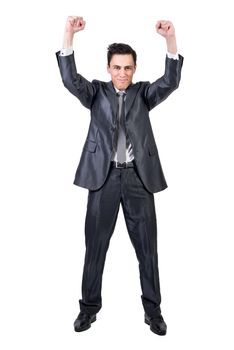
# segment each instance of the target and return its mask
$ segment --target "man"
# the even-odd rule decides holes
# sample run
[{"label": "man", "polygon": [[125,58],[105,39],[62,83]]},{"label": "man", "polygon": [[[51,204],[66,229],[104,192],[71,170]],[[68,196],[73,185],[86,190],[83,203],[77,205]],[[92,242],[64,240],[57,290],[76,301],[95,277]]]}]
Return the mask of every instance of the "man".
[{"label": "man", "polygon": [[149,111],[165,99],[173,91],[179,86],[183,57],[177,54],[176,38],[173,24],[168,21],[158,21],[156,25],[156,31],[166,39],[167,49],[165,72],[163,76],[151,84],[147,82],[139,82],[134,85],[132,81],[136,68],[136,52],[127,44],[115,44],[109,45],[107,59],[107,70],[111,77],[111,82],[104,82],[97,80],[90,82],[77,73],[72,46],[74,34],[85,28],[85,22],[82,17],[69,16],[66,23],[63,47],[61,51],[56,53],[62,79],[66,88],[79,99],[81,103],[91,111],[91,121],[87,137],[76,173],[74,183],[89,190],[85,227],[85,233],[86,251],[82,284],[82,298],[80,302],[80,312],[74,324],[75,331],[79,332],[89,329],[92,322],[96,321],[96,316],[102,305],[101,293],[102,277],[106,254],[111,236],[114,230],[120,203],[121,203],[129,235],[136,252],[139,264],[142,293],[142,301],[145,313],[145,321],[153,332],[159,335],[165,335],[167,328],[166,324],[161,314],[160,304],[161,300],[158,267],[157,248],[157,235],[156,218],[153,193],[164,190],[167,186],[163,173],[149,118]]}]

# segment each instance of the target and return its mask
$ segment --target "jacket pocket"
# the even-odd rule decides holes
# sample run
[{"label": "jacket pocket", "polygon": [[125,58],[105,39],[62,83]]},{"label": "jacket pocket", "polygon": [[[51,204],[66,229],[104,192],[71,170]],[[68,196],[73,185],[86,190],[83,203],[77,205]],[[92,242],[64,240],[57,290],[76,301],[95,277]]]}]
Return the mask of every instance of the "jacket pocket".
[{"label": "jacket pocket", "polygon": [[86,141],[84,145],[84,149],[88,150],[89,152],[94,153],[96,151],[97,143],[95,141],[87,140]]}]

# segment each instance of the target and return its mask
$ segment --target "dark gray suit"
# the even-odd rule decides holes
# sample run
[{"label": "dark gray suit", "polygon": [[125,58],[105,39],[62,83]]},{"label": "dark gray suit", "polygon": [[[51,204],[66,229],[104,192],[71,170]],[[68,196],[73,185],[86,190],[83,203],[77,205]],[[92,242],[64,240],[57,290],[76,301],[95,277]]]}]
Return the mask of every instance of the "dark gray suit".
[{"label": "dark gray suit", "polygon": [[[66,88],[79,99],[82,104],[91,110],[91,118],[89,130],[75,177],[74,184],[92,190],[96,190],[104,184],[109,170],[116,128],[118,101],[112,82],[104,82],[96,80],[90,82],[77,73],[74,58],[74,54],[62,57],[57,52],[57,58],[63,82]],[[153,83],[145,82],[139,82],[128,87],[125,105],[126,127],[133,148],[133,152],[137,169],[141,179],[148,191],[152,193],[164,190],[167,186],[162,169],[149,117],[149,111],[165,99],[179,86],[183,57],[179,55],[179,60],[175,60],[166,58],[166,65],[164,75]]]},{"label": "dark gray suit", "polygon": [[120,205],[122,206],[127,228],[139,262],[140,278],[142,290],[142,301],[145,312],[149,317],[157,317],[161,312],[160,305],[161,299],[158,266],[157,245],[157,232],[156,217],[153,192],[164,190],[167,186],[162,169],[149,117],[149,111],[166,98],[179,85],[183,60],[181,55],[178,60],[166,58],[165,74],[153,83],[145,82],[139,82],[128,87],[126,91],[125,113],[126,121],[126,129],[132,145],[134,157],[134,166],[126,169],[115,168],[110,165],[116,138],[118,106],[118,99],[112,82],[104,82],[96,80],[90,82],[77,73],[73,54],[68,56],[62,57],[57,53],[58,62],[63,82],[66,88],[79,99],[82,104],[91,110],[91,120],[88,133],[74,181],[76,185],[89,189],[87,209],[85,224],[85,236],[86,250],[82,286],[82,298],[80,302],[80,309],[90,315],[96,314],[102,306],[101,289],[103,272],[106,254],[112,234],[114,230]]}]

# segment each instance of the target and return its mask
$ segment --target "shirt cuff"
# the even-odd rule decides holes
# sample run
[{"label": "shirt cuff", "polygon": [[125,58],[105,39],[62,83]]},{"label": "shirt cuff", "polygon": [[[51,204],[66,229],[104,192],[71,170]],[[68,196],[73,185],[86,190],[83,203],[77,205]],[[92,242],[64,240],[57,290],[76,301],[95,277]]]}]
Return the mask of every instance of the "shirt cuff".
[{"label": "shirt cuff", "polygon": [[73,47],[68,47],[70,48],[64,48],[60,50],[60,56],[67,56],[72,54],[73,52]]},{"label": "shirt cuff", "polygon": [[178,60],[179,58],[178,53],[174,54],[173,54],[169,52],[167,52],[168,59],[169,58],[173,58],[171,59]]}]

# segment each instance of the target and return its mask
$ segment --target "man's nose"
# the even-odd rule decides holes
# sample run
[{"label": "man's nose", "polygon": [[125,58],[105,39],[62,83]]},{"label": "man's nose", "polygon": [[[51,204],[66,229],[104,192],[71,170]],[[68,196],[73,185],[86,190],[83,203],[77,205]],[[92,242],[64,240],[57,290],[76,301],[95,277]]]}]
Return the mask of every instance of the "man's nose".
[{"label": "man's nose", "polygon": [[119,72],[120,76],[125,76],[126,72],[124,68],[121,68]]},{"label": "man's nose", "polygon": [[122,76],[126,75],[124,74],[126,73],[124,68],[121,68],[119,72],[120,75]]}]

